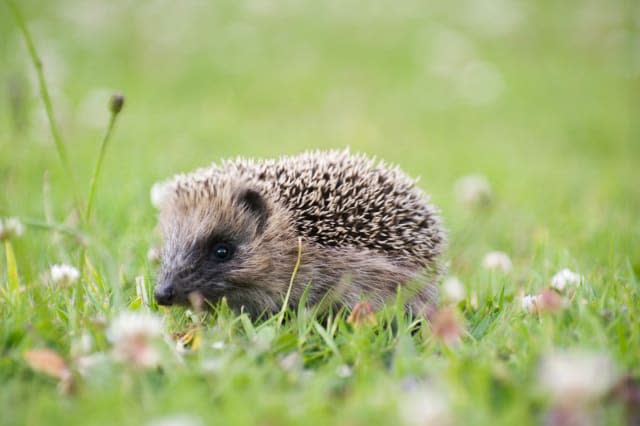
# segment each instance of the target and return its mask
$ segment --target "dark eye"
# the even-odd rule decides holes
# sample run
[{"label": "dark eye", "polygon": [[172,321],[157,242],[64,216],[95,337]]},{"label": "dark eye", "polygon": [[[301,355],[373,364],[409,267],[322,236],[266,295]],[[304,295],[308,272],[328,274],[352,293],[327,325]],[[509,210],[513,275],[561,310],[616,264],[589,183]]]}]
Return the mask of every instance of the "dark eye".
[{"label": "dark eye", "polygon": [[213,254],[217,260],[228,260],[232,256],[233,252],[233,248],[230,244],[224,243],[218,243],[213,246]]}]

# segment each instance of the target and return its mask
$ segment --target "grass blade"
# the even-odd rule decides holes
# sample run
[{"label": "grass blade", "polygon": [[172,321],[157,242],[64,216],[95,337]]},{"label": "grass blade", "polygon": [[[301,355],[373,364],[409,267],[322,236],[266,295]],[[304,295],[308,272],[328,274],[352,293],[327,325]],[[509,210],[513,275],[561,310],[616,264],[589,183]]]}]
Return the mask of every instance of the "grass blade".
[{"label": "grass blade", "polygon": [[38,78],[40,93],[44,106],[53,140],[65,172],[70,180],[73,197],[79,213],[81,212],[81,203],[78,195],[72,170],[66,149],[55,118],[54,110],[44,73],[43,64],[40,58],[28,28],[20,11],[13,0],[5,0],[14,17],[27,46],[28,51],[32,61]]},{"label": "grass blade", "polygon": [[5,242],[5,247],[7,266],[7,270],[8,286],[9,292],[14,294],[19,291],[19,280],[17,264],[14,251],[12,246],[8,238]]}]

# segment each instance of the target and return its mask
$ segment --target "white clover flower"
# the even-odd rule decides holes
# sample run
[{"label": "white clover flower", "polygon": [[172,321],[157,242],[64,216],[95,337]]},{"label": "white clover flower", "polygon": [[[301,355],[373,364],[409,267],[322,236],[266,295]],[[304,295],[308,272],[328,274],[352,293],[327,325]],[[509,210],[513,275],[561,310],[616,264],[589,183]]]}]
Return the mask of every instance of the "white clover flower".
[{"label": "white clover flower", "polygon": [[218,350],[223,350],[226,346],[226,345],[225,341],[221,340],[217,341],[216,341],[211,344],[211,348]]},{"label": "white clover flower", "polygon": [[541,302],[541,295],[524,295],[521,300],[521,305],[524,310],[530,313],[534,313],[538,312]]},{"label": "white clover flower", "polygon": [[483,175],[470,175],[459,178],[455,184],[454,188],[457,199],[462,204],[468,207],[477,207],[489,204],[492,198],[492,192],[488,181]]},{"label": "white clover flower", "polygon": [[617,373],[614,363],[606,354],[590,352],[579,350],[557,351],[544,356],[541,363],[539,373],[539,381],[542,388],[549,393],[554,402],[561,405],[583,405],[596,401],[602,397],[610,390],[617,380]]},{"label": "white clover flower", "polygon": [[160,209],[162,205],[166,202],[171,192],[174,183],[173,179],[163,180],[152,185],[150,192],[150,197],[151,203],[156,209]]},{"label": "white clover flower", "polygon": [[465,298],[465,288],[463,284],[457,277],[453,276],[446,278],[442,286],[443,293],[443,297],[446,302],[452,304],[457,304]]},{"label": "white clover flower", "polygon": [[423,386],[410,392],[401,399],[400,410],[400,416],[404,425],[411,426],[421,426],[425,425],[440,426],[446,426],[454,424],[453,417],[449,402],[444,393],[431,387]]},{"label": "white clover flower", "polygon": [[583,277],[579,274],[568,269],[569,268],[564,268],[554,275],[551,280],[551,287],[552,287],[561,292],[563,292],[570,286],[579,287],[583,281]]},{"label": "white clover flower", "polygon": [[483,260],[483,265],[485,269],[492,270],[499,270],[505,273],[510,271],[512,268],[512,264],[511,260],[507,254],[503,252],[498,251],[494,251],[486,254]]},{"label": "white clover flower", "polygon": [[79,271],[74,267],[70,265],[64,264],[57,265],[53,265],[50,270],[50,274],[52,282],[57,286],[64,287],[75,283],[78,279],[80,275]]},{"label": "white clover flower", "polygon": [[0,241],[21,237],[24,233],[24,225],[19,219],[14,217],[9,217],[11,218],[0,219]]},{"label": "white clover flower", "polygon": [[150,313],[142,312],[123,312],[113,319],[107,331],[107,337],[113,345],[113,354],[114,358],[120,361],[129,363],[139,367],[153,367],[159,364],[160,360],[160,355],[157,349],[156,343],[161,339],[164,330],[162,320],[159,316]]}]

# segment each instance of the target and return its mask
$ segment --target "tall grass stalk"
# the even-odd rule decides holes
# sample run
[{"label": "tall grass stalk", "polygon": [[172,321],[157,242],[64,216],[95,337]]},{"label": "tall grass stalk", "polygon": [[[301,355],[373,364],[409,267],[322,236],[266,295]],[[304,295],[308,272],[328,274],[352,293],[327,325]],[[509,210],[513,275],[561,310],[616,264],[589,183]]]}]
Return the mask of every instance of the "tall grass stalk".
[{"label": "tall grass stalk", "polygon": [[101,143],[97,161],[94,170],[90,185],[90,190],[85,215],[85,222],[89,223],[94,203],[98,179],[100,174],[106,150],[110,139],[118,116],[123,104],[124,99],[121,94],[114,94],[111,99],[110,104],[110,110],[111,114],[108,126]]},{"label": "tall grass stalk", "polygon": [[78,194],[72,169],[64,143],[56,122],[53,106],[44,74],[43,65],[24,19],[19,9],[13,0],[5,0],[8,6],[11,11],[24,39],[38,78],[40,93],[45,109],[54,143],[64,169],[71,184],[72,193],[76,207],[80,216],[82,211],[80,198]]}]

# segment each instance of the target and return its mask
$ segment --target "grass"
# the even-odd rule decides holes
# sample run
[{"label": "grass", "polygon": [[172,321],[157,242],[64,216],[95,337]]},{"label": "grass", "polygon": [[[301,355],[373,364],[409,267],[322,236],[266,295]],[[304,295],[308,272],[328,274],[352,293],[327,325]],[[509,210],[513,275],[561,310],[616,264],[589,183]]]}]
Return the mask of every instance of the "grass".
[{"label": "grass", "polygon": [[[638,179],[640,88],[638,7],[624,2],[487,2],[481,10],[468,0],[437,4],[350,1],[282,3],[261,1],[106,3],[63,0],[45,3],[26,1],[18,3],[44,66],[43,73],[73,179],[56,156],[57,137],[52,140],[27,48],[5,1],[0,4],[0,79],[6,88],[0,100],[0,217],[17,216],[27,224],[26,234],[0,249],[0,275],[0,424],[147,424],[171,416],[191,416],[205,424],[394,424],[419,417],[410,401],[421,395],[419,406],[433,406],[439,397],[423,396],[424,388],[443,397],[455,424],[537,424],[554,408],[553,398],[538,384],[541,358],[552,350],[577,349],[608,354],[621,374],[640,375],[640,232]],[[301,309],[255,323],[220,306],[204,318],[181,310],[149,309],[165,318],[168,332],[191,336],[196,349],[179,359],[164,345],[163,369],[140,370],[125,364],[107,363],[84,378],[75,373],[73,393],[60,392],[57,380],[30,368],[23,355],[28,351],[50,347],[72,365],[82,335],[92,336],[92,353],[112,350],[105,332],[112,318],[125,309],[146,310],[135,285],[142,280],[149,297],[156,268],[146,260],[147,250],[159,242],[148,190],[155,181],[227,156],[243,155],[272,157],[309,149],[345,147],[387,159],[416,177],[442,210],[450,235],[450,273],[463,281],[467,296],[457,305],[467,331],[459,345],[450,347],[439,341],[427,323],[413,324],[392,306],[377,315],[377,326],[352,327],[344,311],[324,322]],[[567,266],[586,277],[565,309],[553,314],[531,315],[521,310],[520,295],[540,293],[557,271]],[[128,98],[111,138],[96,185],[93,212],[85,224],[72,188],[87,194],[109,118],[108,99],[117,90]],[[453,187],[458,178],[475,172],[486,176],[493,188],[493,203],[486,209],[469,209],[457,203]],[[51,264],[68,263],[84,270],[80,281],[67,288],[52,287],[47,276]],[[492,249],[507,252],[515,265],[507,275],[481,268],[483,255]],[[614,398],[599,403],[602,424],[624,424],[624,403]]]}]

